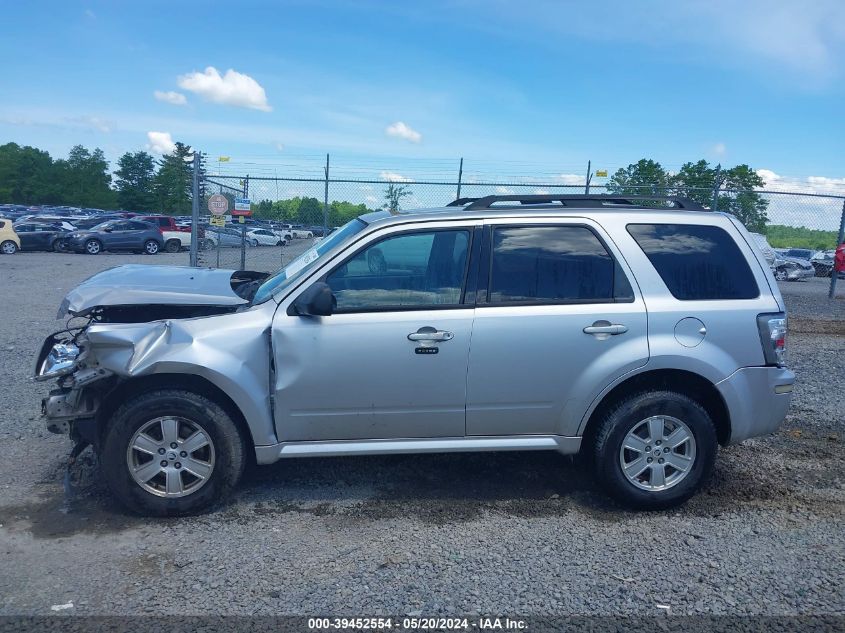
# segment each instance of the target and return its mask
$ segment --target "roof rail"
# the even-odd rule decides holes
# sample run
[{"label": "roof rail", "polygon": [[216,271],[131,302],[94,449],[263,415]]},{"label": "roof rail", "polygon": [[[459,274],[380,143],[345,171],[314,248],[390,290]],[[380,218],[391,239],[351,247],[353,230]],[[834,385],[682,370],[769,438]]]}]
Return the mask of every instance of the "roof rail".
[{"label": "roof rail", "polygon": [[585,207],[602,207],[625,206],[641,207],[643,202],[650,201],[670,203],[674,209],[693,211],[705,211],[710,210],[699,203],[685,197],[673,196],[652,196],[601,194],[594,195],[574,194],[533,194],[517,195],[494,195],[476,198],[459,198],[446,206],[463,206],[465,210],[479,210],[490,209],[494,203],[503,202],[513,202],[522,205],[551,204],[557,203],[562,206]]}]

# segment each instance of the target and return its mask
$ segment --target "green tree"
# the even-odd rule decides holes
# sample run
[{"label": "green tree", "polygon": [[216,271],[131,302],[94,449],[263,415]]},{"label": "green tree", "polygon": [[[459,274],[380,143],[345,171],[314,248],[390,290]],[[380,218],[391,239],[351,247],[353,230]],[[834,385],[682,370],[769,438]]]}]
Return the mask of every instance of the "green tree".
[{"label": "green tree", "polygon": [[193,155],[193,151],[191,147],[180,142],[176,142],[173,152],[162,157],[159,161],[159,169],[155,179],[155,190],[157,202],[162,211],[173,214],[187,214],[191,212],[192,187],[192,169],[189,163]]},{"label": "green tree", "polygon": [[311,197],[307,197],[302,199],[297,211],[296,220],[298,224],[313,225],[322,224],[323,220],[323,205],[318,199]]},{"label": "green tree", "polygon": [[117,190],[117,200],[121,209],[149,211],[154,209],[156,200],[155,187],[155,161],[151,155],[143,151],[132,153],[128,152],[122,155],[118,161],[119,168],[115,173],[115,186]]},{"label": "green tree", "polygon": [[76,145],[71,148],[67,159],[56,161],[57,179],[60,183],[63,202],[70,205],[107,209],[114,208],[117,202],[115,192],[111,188],[111,176],[109,170],[109,165],[101,149],[97,148],[92,152],[80,145]]},{"label": "green tree", "polygon": [[399,211],[401,207],[401,198],[412,195],[407,185],[398,185],[391,182],[385,190],[384,194],[384,198],[386,201],[386,206],[388,211],[395,213]]},{"label": "green tree", "polygon": [[355,204],[345,201],[333,201],[330,206],[329,213],[329,226],[340,226],[357,217],[370,211],[365,204]]},{"label": "green tree", "polygon": [[61,203],[60,187],[56,177],[56,167],[48,152],[28,146],[20,146],[14,143],[8,143],[0,146],[0,201],[20,204]]},{"label": "green tree", "polygon": [[684,163],[679,171],[671,176],[669,180],[674,195],[686,197],[708,207],[712,206],[712,195],[716,180],[716,169],[711,167],[705,160],[700,160],[695,163],[690,162]]},{"label": "green tree", "polygon": [[752,169],[747,164],[742,164],[723,172],[724,176],[721,182],[721,188],[727,191],[718,196],[718,210],[727,212],[736,216],[750,231],[763,232],[769,219],[767,214],[768,200],[753,190],[764,186],[764,180]]},{"label": "green tree", "polygon": [[661,195],[665,194],[669,185],[669,176],[665,169],[658,162],[648,159],[642,159],[635,163],[630,164],[625,168],[620,168],[608,179],[607,188],[610,193],[620,195]]}]

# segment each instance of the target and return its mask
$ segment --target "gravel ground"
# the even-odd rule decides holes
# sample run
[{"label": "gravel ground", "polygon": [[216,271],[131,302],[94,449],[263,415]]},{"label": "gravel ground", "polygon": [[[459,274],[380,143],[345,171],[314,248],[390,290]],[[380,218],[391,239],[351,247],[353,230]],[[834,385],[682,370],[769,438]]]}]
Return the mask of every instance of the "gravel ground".
[{"label": "gravel ground", "polygon": [[842,386],[845,369],[845,337],[796,332],[790,338],[790,361],[800,377],[786,426],[776,435],[721,450],[711,485],[680,510],[643,514],[624,512],[608,501],[569,458],[545,453],[403,456],[291,460],[251,471],[231,502],[213,514],[187,519],[150,520],[127,515],[106,495],[89,451],[73,469],[67,493],[63,487],[64,462],[71,445],[66,438],[47,433],[37,407],[48,387],[28,380],[34,353],[45,335],[56,329],[55,310],[66,291],[96,271],[122,262],[186,263],[186,254],[160,256],[20,254],[0,259],[0,380],[0,447],[0,614],[49,614],[52,605],[74,603],[63,614],[441,614],[659,614],[667,604],[673,614],[845,614],[845,493]]}]

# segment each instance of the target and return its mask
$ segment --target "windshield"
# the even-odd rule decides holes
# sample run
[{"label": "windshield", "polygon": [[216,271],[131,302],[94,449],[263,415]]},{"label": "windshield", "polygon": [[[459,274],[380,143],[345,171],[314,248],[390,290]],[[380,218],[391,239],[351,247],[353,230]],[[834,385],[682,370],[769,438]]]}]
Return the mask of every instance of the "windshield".
[{"label": "windshield", "polygon": [[274,275],[268,278],[258,289],[253,299],[254,304],[262,303],[272,296],[276,292],[286,287],[295,279],[301,276],[304,272],[313,268],[320,259],[328,252],[352,236],[358,233],[366,227],[366,223],[356,218],[333,232],[310,249],[292,261]]}]

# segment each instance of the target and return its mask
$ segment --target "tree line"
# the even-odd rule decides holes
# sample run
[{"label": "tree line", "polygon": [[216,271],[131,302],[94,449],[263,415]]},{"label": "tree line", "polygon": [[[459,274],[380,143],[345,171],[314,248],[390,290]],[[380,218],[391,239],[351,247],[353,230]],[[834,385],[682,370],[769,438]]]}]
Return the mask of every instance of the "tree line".
[{"label": "tree line", "polygon": [[[192,147],[178,141],[172,152],[157,159],[146,151],[126,152],[117,160],[117,169],[112,173],[101,149],[89,150],[80,145],[73,146],[66,159],[54,159],[44,150],[12,143],[0,146],[0,203],[40,204],[182,214],[190,214],[192,195]],[[684,196],[710,207],[717,187],[718,210],[733,213],[752,231],[766,232],[768,201],[753,190],[764,186],[764,181],[752,168],[744,164],[724,169],[702,160],[684,163],[678,172],[672,173],[656,161],[644,158],[614,172],[607,182],[607,192],[622,195],[675,195]],[[323,203],[316,198],[297,197],[285,200],[264,200],[252,204],[256,217],[309,225],[323,223]],[[329,207],[329,225],[336,226],[371,210],[366,205],[334,200]],[[406,185],[388,183],[384,191],[384,209],[397,211],[403,198],[411,194]],[[206,169],[201,161],[201,176]],[[201,190],[202,200],[206,198],[205,190]]]},{"label": "tree line", "polygon": [[768,201],[758,193],[750,190],[762,188],[765,182],[752,168],[744,164],[725,169],[711,165],[705,160],[684,163],[678,172],[672,173],[663,168],[659,162],[645,158],[616,171],[608,180],[607,188],[610,193],[629,195],[668,195],[683,196],[708,207],[712,206],[714,192],[718,189],[716,204],[718,210],[734,214],[751,231],[764,233],[766,229]]},{"label": "tree line", "polygon": [[103,209],[121,209],[131,211],[161,211],[173,214],[190,213],[191,207],[193,166],[190,160],[193,154],[192,147],[176,142],[174,151],[157,159],[145,151],[126,152],[118,159],[117,168],[113,174],[102,150],[98,148],[91,151],[80,145],[72,147],[66,159],[53,159],[48,152],[29,146],[21,146],[15,143],[0,144],[0,202],[30,205],[57,205]]}]

